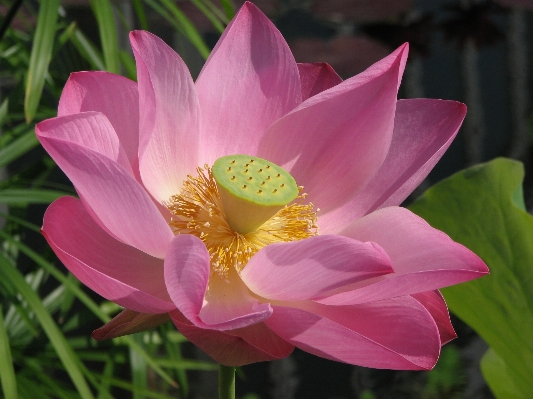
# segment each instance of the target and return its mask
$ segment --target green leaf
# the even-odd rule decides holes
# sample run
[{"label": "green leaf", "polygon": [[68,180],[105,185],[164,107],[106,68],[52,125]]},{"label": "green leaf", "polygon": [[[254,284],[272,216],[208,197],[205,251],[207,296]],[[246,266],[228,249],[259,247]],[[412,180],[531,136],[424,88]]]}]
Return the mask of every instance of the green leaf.
[{"label": "green leaf", "polygon": [[[422,197],[410,206],[411,210],[425,219],[432,226],[445,232],[454,240],[461,243],[479,255],[489,265],[490,275],[467,283],[446,288],[442,290],[451,311],[472,327],[489,345],[508,367],[508,374],[524,398],[529,398],[533,387],[533,217],[523,210],[523,200],[519,200],[524,173],[522,163],[500,158],[487,163],[475,166],[458,173],[427,190]],[[489,386],[500,384],[499,380],[490,379]],[[487,378],[494,378],[494,374],[489,373]]]},{"label": "green leaf", "polygon": [[104,58],[107,71],[118,74],[120,70],[119,50],[117,32],[111,4],[110,0],[90,0],[90,4],[98,24],[100,39],[103,51]]},{"label": "green leaf", "polygon": [[27,78],[24,105],[26,121],[29,123],[34,117],[40,101],[48,68],[51,58],[56,30],[56,26],[58,15],[58,9],[60,5],[60,0],[41,0],[31,54]]},{"label": "green leaf", "polygon": [[481,360],[481,369],[484,376],[492,391],[497,398],[514,399],[522,399],[524,397],[516,387],[512,378],[509,373],[509,369],[505,363],[493,350],[489,348]]},{"label": "green leaf", "polygon": [[54,347],[72,381],[83,399],[94,399],[90,389],[80,370],[80,362],[73,350],[68,344],[65,338],[36,293],[28,284],[21,273],[10,264],[9,260],[0,253],[0,275],[17,289],[28,305],[34,312],[35,316],[39,321],[48,338]]},{"label": "green leaf", "polygon": [[13,206],[25,206],[28,204],[48,204],[60,197],[69,194],[64,192],[44,189],[5,189],[0,191],[0,203],[4,203]]},{"label": "green leaf", "polygon": [[10,347],[10,343],[3,317],[3,311],[0,306],[0,380],[3,394],[5,398],[18,399],[17,386]]}]

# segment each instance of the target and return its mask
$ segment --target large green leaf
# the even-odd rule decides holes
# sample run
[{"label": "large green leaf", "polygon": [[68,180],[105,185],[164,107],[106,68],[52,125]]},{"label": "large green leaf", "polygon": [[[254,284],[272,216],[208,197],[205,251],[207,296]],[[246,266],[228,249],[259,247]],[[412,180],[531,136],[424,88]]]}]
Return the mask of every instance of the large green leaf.
[{"label": "large green leaf", "polygon": [[504,361],[491,349],[489,348],[481,360],[481,369],[484,376],[491,389],[497,398],[514,399],[521,399],[525,397],[523,395],[516,386],[512,378],[509,374],[508,368]]},{"label": "large green leaf", "polygon": [[[522,164],[514,161],[500,158],[487,163],[479,165],[458,173],[427,190],[423,196],[410,206],[411,210],[424,218],[433,226],[447,233],[452,239],[463,244],[479,255],[489,265],[490,275],[474,281],[444,289],[443,293],[451,311],[472,327],[489,345],[504,365],[507,375],[513,382],[521,398],[530,398],[533,391],[533,217],[525,211],[521,186],[524,175]],[[499,394],[504,391],[505,379],[499,378],[497,373],[487,371],[484,376],[500,399],[511,397]],[[498,366],[491,362],[491,371]]]},{"label": "large green leaf", "polygon": [[58,11],[60,4],[60,0],[41,0],[31,54],[29,67],[26,84],[26,88],[24,104],[26,120],[29,122],[33,119],[39,105],[49,64],[51,59],[55,36],[56,26],[58,15]]}]

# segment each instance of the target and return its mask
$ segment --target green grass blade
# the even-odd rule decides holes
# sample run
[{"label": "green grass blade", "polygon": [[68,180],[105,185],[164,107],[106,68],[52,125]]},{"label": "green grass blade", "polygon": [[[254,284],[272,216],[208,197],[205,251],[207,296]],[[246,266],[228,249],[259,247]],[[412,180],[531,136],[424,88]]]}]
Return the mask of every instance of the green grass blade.
[{"label": "green grass blade", "polygon": [[39,142],[32,128],[21,136],[16,139],[0,150],[0,167],[5,166],[19,157],[25,154],[30,150],[37,146]]},{"label": "green grass blade", "polygon": [[27,78],[24,105],[26,121],[29,123],[34,117],[41,99],[43,89],[48,68],[51,58],[54,42],[58,13],[58,9],[60,5],[60,0],[41,0],[31,54]]},{"label": "green grass blade", "polygon": [[149,30],[149,27],[147,21],[146,15],[141,0],[134,0],[132,1],[134,9],[134,10],[140,25],[141,29],[145,30]]},{"label": "green grass blade", "polygon": [[220,0],[220,3],[228,19],[230,20],[234,17],[235,13],[235,9],[231,0]]},{"label": "green grass blade", "polygon": [[[14,245],[25,255],[36,263],[60,282],[69,290],[104,323],[108,322],[110,318],[106,313],[102,312],[97,304],[75,284],[59,271],[54,265],[47,261],[41,256],[27,246],[15,240],[8,234],[0,229],[0,238],[1,238]],[[122,341],[131,347],[141,355],[146,361],[149,367],[153,369],[163,380],[173,386],[177,386],[177,384],[169,374],[162,369],[153,357],[148,354],[144,349],[133,340],[131,336],[126,336],[115,339],[118,341]]]},{"label": "green grass blade", "polygon": [[228,17],[224,11],[225,10],[221,10],[219,6],[215,4],[210,0],[199,0],[209,8],[213,14],[217,16],[220,21],[225,25],[229,24],[231,18],[228,18]]},{"label": "green grass blade", "polygon": [[8,99],[5,99],[0,106],[0,128],[1,128],[5,121],[8,115],[8,106],[9,102]]},{"label": "green grass blade", "polygon": [[52,190],[40,189],[6,189],[4,190],[0,190],[0,203],[7,204],[13,206],[25,206],[29,204],[48,204],[60,197],[69,194],[64,192]]},{"label": "green grass blade", "polygon": [[120,59],[124,68],[126,77],[127,77],[132,80],[136,81],[137,80],[136,75],[136,66],[135,61],[131,54],[123,50],[121,50],[119,54]]},{"label": "green grass blade", "polygon": [[106,68],[101,54],[99,51],[84,34],[80,30],[76,28],[73,33],[70,39],[72,44],[74,45],[80,54],[91,66],[92,70],[105,70]]},{"label": "green grass blade", "polygon": [[0,306],[0,378],[3,394],[5,398],[18,399],[17,384],[13,365],[13,361],[10,348],[9,339],[4,322],[3,311]]},{"label": "green grass blade", "polygon": [[116,74],[120,73],[120,67],[119,50],[117,32],[113,13],[113,9],[109,0],[90,0],[90,4],[98,24],[100,39],[102,47],[106,69],[109,72],[116,73]]},{"label": "green grass blade", "polygon": [[34,224],[30,223],[25,220],[6,213],[0,212],[0,217],[12,221],[25,227],[37,233],[40,233],[40,227]]},{"label": "green grass blade", "polygon": [[[25,368],[33,371],[33,378],[37,378],[38,381],[33,380],[33,384],[37,386],[39,391],[43,391],[45,390],[53,393],[53,395],[59,399],[70,399],[73,397],[73,393],[69,390],[64,388],[46,373],[42,369],[46,367],[39,359],[31,358],[24,358],[25,365],[24,363]],[[51,365],[54,367],[54,364]]]},{"label": "green grass blade", "polygon": [[[209,56],[210,51],[196,28],[180,9],[170,0],[159,0],[159,2],[152,0],[145,0],[145,2],[168,21],[190,41],[204,58],[205,60]],[[162,7],[159,3],[163,4]]]},{"label": "green grass blade", "polygon": [[80,368],[80,362],[73,350],[68,344],[65,338],[51,316],[43,305],[37,294],[33,291],[19,271],[10,265],[9,260],[5,258],[3,254],[0,254],[0,273],[3,279],[8,280],[18,291],[34,312],[48,338],[55,349],[66,371],[83,399],[94,399]]},{"label": "green grass blade", "polygon": [[[111,378],[108,380],[111,385],[134,392],[138,392],[142,398],[146,399],[150,398],[157,399],[172,399],[176,396],[171,396],[164,394],[156,392],[152,389],[140,387],[135,386],[135,385],[125,381],[115,378]],[[103,380],[107,380],[104,377]]]},{"label": "green grass blade", "polygon": [[[145,360],[139,353],[135,351],[130,346],[130,365],[132,377],[132,383],[137,387],[139,387],[144,390],[147,389],[147,364]],[[138,345],[142,347],[144,346],[143,339],[144,334],[135,334],[130,337],[138,344]],[[143,394],[137,389],[133,391],[133,399],[143,399]]]},{"label": "green grass blade", "polygon": [[[172,364],[183,364],[183,360],[181,354],[181,348],[180,344],[175,344],[165,339],[164,344],[167,355]],[[174,371],[178,381],[181,394],[183,397],[187,397],[189,393],[189,386],[185,369],[181,369],[177,368]],[[160,330],[164,334],[168,334],[169,330],[171,327],[167,325],[161,325]]]},{"label": "green grass blade", "polygon": [[191,0],[191,1],[209,20],[213,25],[218,32],[218,33],[222,33],[224,29],[224,24],[222,23],[221,22],[219,17],[211,10],[200,0]]},{"label": "green grass blade", "polygon": [[109,359],[105,363],[105,365],[103,369],[102,376],[104,380],[100,386],[98,391],[98,395],[97,399],[104,399],[111,396],[109,379],[112,378],[113,374],[114,366],[114,362]]}]

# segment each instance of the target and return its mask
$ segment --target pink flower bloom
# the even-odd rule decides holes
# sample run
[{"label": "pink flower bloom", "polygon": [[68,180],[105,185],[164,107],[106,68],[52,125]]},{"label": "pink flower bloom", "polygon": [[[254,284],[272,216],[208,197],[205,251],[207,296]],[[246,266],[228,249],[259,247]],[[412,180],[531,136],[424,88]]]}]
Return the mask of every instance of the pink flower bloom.
[{"label": "pink flower bloom", "polygon": [[[225,31],[195,83],[180,57],[156,36],[140,30],[129,35],[137,63],[138,83],[104,72],[73,73],[62,92],[57,117],[38,124],[36,131],[43,146],[73,183],[81,199],[61,197],[47,209],[42,231],[59,258],[78,279],[101,295],[127,309],[95,334],[97,340],[144,330],[171,319],[181,333],[223,365],[239,365],[289,356],[294,346],[327,359],[378,368],[405,369],[430,369],[436,362],[442,345],[455,337],[444,300],[436,289],[480,277],[489,271],[476,255],[404,208],[397,207],[430,171],[454,138],[465,115],[465,105],[456,102],[422,99],[397,101],[397,93],[407,56],[407,43],[359,75],[343,82],[327,64],[296,64],[286,42],[268,19],[252,4],[246,3]],[[284,167],[307,192],[252,231],[238,234],[229,229],[209,168],[219,157],[242,154]]]}]

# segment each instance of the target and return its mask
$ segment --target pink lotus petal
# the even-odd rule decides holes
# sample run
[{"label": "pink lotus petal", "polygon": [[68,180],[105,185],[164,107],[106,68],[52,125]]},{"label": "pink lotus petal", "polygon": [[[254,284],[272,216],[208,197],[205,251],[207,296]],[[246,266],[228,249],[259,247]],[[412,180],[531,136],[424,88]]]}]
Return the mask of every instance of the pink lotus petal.
[{"label": "pink lotus petal", "polygon": [[411,295],[414,298],[424,306],[432,316],[439,330],[441,345],[445,344],[456,338],[457,336],[451,322],[446,303],[442,295],[438,290],[423,292]]},{"label": "pink lotus petal", "polygon": [[172,320],[178,329],[184,336],[210,356],[217,362],[227,366],[241,366],[252,363],[279,359],[287,357],[293,351],[294,346],[281,339],[262,323],[255,324],[241,329],[225,331],[218,331],[199,328],[195,326],[177,310],[170,313]]},{"label": "pink lotus petal", "polygon": [[139,90],[140,124],[139,166],[143,183],[155,199],[161,202],[169,200],[171,196],[179,193],[187,174],[195,172],[196,167],[201,166],[198,161],[198,137],[200,126],[200,112],[194,84],[186,66],[180,57],[160,39],[152,34],[142,31],[134,31],[129,35],[136,61]]},{"label": "pink lotus petal", "polygon": [[386,159],[377,173],[362,191],[346,204],[330,213],[321,215],[320,224],[322,233],[335,233],[352,221],[357,219],[375,210],[383,207],[400,205],[415,188],[422,182],[445,152],[457,134],[466,113],[466,105],[453,101],[426,99],[398,100],[396,112],[393,137],[389,152]]},{"label": "pink lotus petal", "polygon": [[138,92],[136,83],[124,77],[101,71],[81,72],[71,74],[62,92],[59,103],[58,112],[58,117],[90,111],[97,111],[103,113],[111,124],[126,155],[133,170],[137,173],[138,165],[138,153],[137,155],[139,137],[138,114]]},{"label": "pink lotus petal", "polygon": [[266,325],[282,338],[301,349],[324,358],[367,367],[380,368],[414,370],[431,369],[437,361],[440,351],[439,333],[434,321],[429,312],[416,300],[407,296],[356,306],[326,306],[307,302],[298,304],[299,308],[274,306],[273,315],[265,321]]},{"label": "pink lotus petal", "polygon": [[183,315],[197,327],[219,330],[229,330],[246,327],[253,324],[258,323],[269,317],[272,311],[269,305],[259,303],[257,299],[253,298],[233,269],[227,277],[228,282],[211,272],[209,255],[203,242],[197,237],[190,235],[178,235],[173,239],[165,260],[165,279],[168,291],[172,300]]},{"label": "pink lotus petal", "polygon": [[204,154],[203,162],[211,164],[220,156],[241,153],[255,156],[258,143],[269,126],[276,120],[291,110],[301,102],[301,93],[299,73],[293,57],[283,37],[267,17],[252,4],[247,1],[227,28],[208,59],[196,83],[202,114],[202,140],[201,147]]},{"label": "pink lotus petal", "polygon": [[329,64],[325,63],[299,63],[297,64],[300,76],[302,93],[302,102],[313,96],[333,87],[342,82],[342,80]]},{"label": "pink lotus petal", "polygon": [[479,257],[462,245],[453,241],[444,233],[431,227],[421,218],[403,208],[391,207],[378,210],[358,220],[340,234],[362,241],[372,241],[384,248],[391,260],[395,273],[372,279],[353,285],[351,290],[317,300],[318,302],[330,305],[345,305],[369,302],[432,290],[478,278],[488,273],[487,267]]},{"label": "pink lotus petal", "polygon": [[96,340],[105,340],[148,330],[152,329],[171,320],[168,313],[153,314],[141,313],[127,309],[125,309],[103,326],[93,331],[92,338]]},{"label": "pink lotus petal", "polygon": [[112,238],[97,225],[87,213],[80,201],[72,197],[61,197],[49,206],[44,218],[42,231],[49,244],[65,266],[81,281],[90,288],[107,299],[134,311],[146,313],[161,313],[176,309],[166,290],[163,275],[163,262],[136,249]]},{"label": "pink lotus petal", "polygon": [[36,133],[42,144],[49,139],[58,140],[67,143],[72,143],[94,151],[114,161],[119,164],[127,171],[133,175],[129,160],[125,151],[119,140],[114,128],[104,114],[92,111],[63,116],[46,120],[38,124],[36,128]]},{"label": "pink lotus petal", "polygon": [[88,113],[82,113],[44,121],[36,125],[36,133],[43,146],[73,183],[77,191],[91,209],[91,215],[97,215],[99,220],[113,236],[125,243],[156,257],[164,258],[168,246],[173,235],[167,223],[149,196],[127,169],[104,154],[94,150],[87,143],[79,144],[68,140],[68,131],[79,131],[78,138],[85,133],[87,137],[99,137],[105,118],[102,114]]},{"label": "pink lotus petal", "polygon": [[386,157],[392,138],[397,92],[406,61],[408,47],[406,43],[393,53],[364,72],[308,99],[294,110],[273,124],[262,141],[258,155],[282,166],[290,172],[299,184],[303,185],[310,200],[324,212],[328,212],[346,203],[366,184],[377,171]]},{"label": "pink lotus petal", "polygon": [[327,292],[345,285],[393,272],[388,256],[383,249],[373,243],[363,243],[345,237],[330,235],[312,237],[301,241],[286,243],[278,243],[267,246],[254,255],[243,270],[240,275],[247,287],[258,296],[280,301],[294,301],[311,299]]}]

